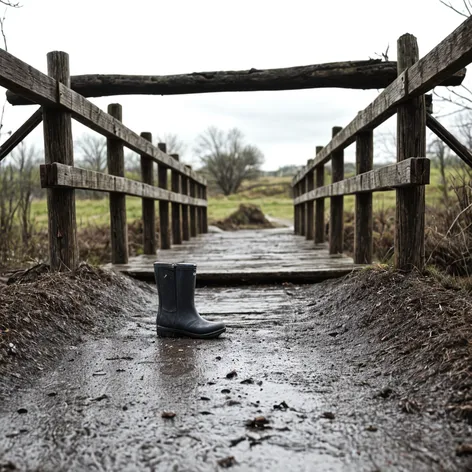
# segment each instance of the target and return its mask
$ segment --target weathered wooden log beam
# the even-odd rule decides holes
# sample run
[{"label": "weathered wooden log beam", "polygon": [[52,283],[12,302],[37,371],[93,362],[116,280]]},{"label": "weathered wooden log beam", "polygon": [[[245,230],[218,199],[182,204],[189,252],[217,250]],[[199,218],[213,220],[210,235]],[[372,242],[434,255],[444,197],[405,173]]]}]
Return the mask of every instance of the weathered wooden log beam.
[{"label": "weathered wooden log beam", "polygon": [[426,158],[410,158],[400,162],[360,174],[355,176],[323,187],[317,188],[294,199],[294,204],[297,205],[305,202],[327,197],[350,195],[358,194],[368,192],[374,192],[390,190],[399,188],[421,186],[429,184],[430,180],[430,161]]},{"label": "weathered wooden log beam", "polygon": [[426,123],[428,128],[432,131],[460,158],[470,167],[472,168],[472,153],[451,133],[435,118],[431,114],[427,113],[426,116]]},{"label": "weathered wooden log beam", "polygon": [[[392,61],[386,62],[377,60],[339,62],[285,68],[260,70],[254,69],[237,71],[199,72],[177,75],[155,76],[131,75],[80,75],[71,77],[71,88],[85,97],[96,97],[118,95],[145,94],[150,95],[169,95],[220,92],[284,90],[319,88],[377,89],[385,88],[397,78],[397,63]],[[462,84],[467,70],[462,70],[445,79],[441,86],[456,86]],[[7,95],[8,101],[14,105],[29,104],[26,99],[9,91]]]},{"label": "weathered wooden log beam", "polygon": [[41,106],[34,114],[0,146],[0,162],[16,148],[42,121],[43,117],[43,112]]},{"label": "weathered wooden log beam", "polygon": [[162,201],[172,202],[196,206],[207,206],[207,201],[199,198],[193,198],[189,196],[176,193],[137,181],[126,178],[79,168],[58,163],[46,164],[40,166],[40,175],[42,188],[56,188],[79,189],[106,192],[110,192]]}]

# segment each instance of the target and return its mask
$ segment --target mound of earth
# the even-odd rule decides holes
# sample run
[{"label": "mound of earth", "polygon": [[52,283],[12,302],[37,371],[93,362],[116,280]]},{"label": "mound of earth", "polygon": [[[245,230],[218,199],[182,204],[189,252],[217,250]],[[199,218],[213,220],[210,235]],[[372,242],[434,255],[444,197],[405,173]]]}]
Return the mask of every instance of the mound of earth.
[{"label": "mound of earth", "polygon": [[0,287],[0,395],[44,370],[66,350],[81,342],[84,335],[94,335],[101,336],[121,323],[124,314],[131,312],[142,312],[144,308],[139,295],[136,299],[129,294],[136,292],[136,282],[118,274],[81,264],[75,273],[70,272],[52,273],[47,265],[41,264],[27,270],[18,271],[7,278],[2,277]]},{"label": "mound of earth", "polygon": [[[350,275],[346,278],[314,285],[303,293],[303,298],[309,301],[307,309],[297,322],[296,343],[305,343],[314,339],[318,347],[322,347],[327,357],[334,362],[340,349],[360,370],[375,371],[373,375],[384,380],[385,390],[382,395],[394,398],[398,403],[401,410],[410,413],[441,415],[447,412],[472,424],[472,296],[464,290],[444,284],[435,277],[420,275],[416,273],[404,274],[379,267]],[[372,382],[366,377],[365,382]]]},{"label": "mound of earth", "polygon": [[232,231],[240,229],[274,228],[274,225],[268,221],[261,209],[258,205],[248,204],[240,204],[238,210],[233,213],[223,221],[217,221],[216,226],[223,230]]}]

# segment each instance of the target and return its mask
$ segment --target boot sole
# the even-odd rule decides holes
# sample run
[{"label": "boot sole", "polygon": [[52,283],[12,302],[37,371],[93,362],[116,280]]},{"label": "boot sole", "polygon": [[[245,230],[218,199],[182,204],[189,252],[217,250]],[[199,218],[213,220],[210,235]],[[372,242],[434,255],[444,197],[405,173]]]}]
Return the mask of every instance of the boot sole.
[{"label": "boot sole", "polygon": [[157,332],[158,336],[163,337],[170,337],[174,338],[181,337],[187,337],[199,339],[211,339],[216,338],[226,331],[226,327],[216,331],[204,334],[200,334],[189,332],[182,330],[178,330],[164,327],[160,326],[157,326]]}]

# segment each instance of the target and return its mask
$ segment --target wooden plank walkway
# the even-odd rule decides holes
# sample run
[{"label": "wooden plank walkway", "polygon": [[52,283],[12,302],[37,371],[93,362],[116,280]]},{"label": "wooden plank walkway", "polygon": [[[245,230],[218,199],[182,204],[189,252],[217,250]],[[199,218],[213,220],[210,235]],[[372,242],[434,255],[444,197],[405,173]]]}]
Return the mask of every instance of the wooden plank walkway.
[{"label": "wooden plank walkway", "polygon": [[156,256],[144,255],[130,258],[129,264],[108,266],[137,278],[145,280],[153,280],[153,263],[156,261],[178,263],[197,263],[197,280],[200,284],[259,283],[288,282],[314,282],[345,275],[361,266],[354,264],[352,259],[344,255],[329,256],[327,245],[315,245],[303,237],[294,235],[292,228],[278,228],[276,229],[246,230],[242,231],[202,234],[180,245],[174,245],[170,250],[159,250]]}]

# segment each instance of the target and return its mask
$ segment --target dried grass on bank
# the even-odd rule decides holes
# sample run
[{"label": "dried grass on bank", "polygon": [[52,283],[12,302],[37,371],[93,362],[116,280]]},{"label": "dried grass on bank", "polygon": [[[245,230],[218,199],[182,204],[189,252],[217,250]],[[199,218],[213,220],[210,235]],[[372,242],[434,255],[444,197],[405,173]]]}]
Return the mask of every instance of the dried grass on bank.
[{"label": "dried grass on bank", "polygon": [[46,266],[41,265],[11,279],[9,284],[0,284],[0,390],[15,381],[27,378],[31,374],[43,370],[47,364],[56,358],[66,345],[71,345],[78,342],[84,334],[103,334],[115,323],[121,320],[121,314],[126,303],[125,297],[129,283],[124,277],[82,264],[75,273],[50,273]]},{"label": "dried grass on bank", "polygon": [[311,310],[311,317],[318,321],[318,314],[336,310],[336,323],[343,323],[346,330],[340,341],[345,346],[361,346],[364,351],[363,357],[370,363],[381,368],[385,375],[407,392],[418,398],[418,402],[428,403],[457,412],[472,421],[472,297],[463,290],[446,288],[432,276],[423,276],[416,273],[404,275],[394,271],[377,268],[357,273],[337,282],[326,284],[326,293],[318,287],[316,294],[316,303]]}]

